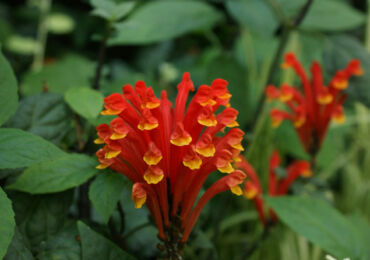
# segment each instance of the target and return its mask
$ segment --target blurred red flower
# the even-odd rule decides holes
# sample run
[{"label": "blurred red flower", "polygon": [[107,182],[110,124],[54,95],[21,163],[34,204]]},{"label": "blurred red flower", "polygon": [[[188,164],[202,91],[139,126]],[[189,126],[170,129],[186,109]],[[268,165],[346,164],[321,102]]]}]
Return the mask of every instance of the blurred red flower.
[{"label": "blurred red flower", "polygon": [[311,69],[312,77],[310,81],[303,67],[292,52],[285,55],[285,60],[281,67],[286,68],[293,68],[300,79],[302,90],[284,83],[279,89],[272,85],[267,86],[265,93],[268,101],[278,99],[286,104],[290,111],[289,112],[275,108],[271,110],[272,125],[275,127],[279,126],[282,121],[286,119],[292,122],[306,151],[311,154],[315,154],[321,146],[326,134],[329,124],[332,119],[339,124],[345,122],[345,117],[342,105],[346,98],[342,91],[347,88],[349,79],[354,75],[359,76],[363,74],[361,67],[360,61],[356,59],[351,60],[346,68],[338,71],[326,86],[324,84],[321,66],[318,62],[313,62]]}]

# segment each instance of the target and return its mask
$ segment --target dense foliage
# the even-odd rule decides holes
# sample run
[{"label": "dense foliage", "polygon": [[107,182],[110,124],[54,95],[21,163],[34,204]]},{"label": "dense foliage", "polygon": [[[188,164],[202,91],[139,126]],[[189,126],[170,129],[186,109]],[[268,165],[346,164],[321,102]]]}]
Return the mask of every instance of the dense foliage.
[{"label": "dense foliage", "polygon": [[[0,2],[0,259],[138,259],[177,258],[181,254],[184,259],[283,259],[322,260],[328,254],[339,259],[370,260],[370,171],[370,0],[199,0],[78,0],[57,1],[47,0],[15,0]],[[213,197],[204,208],[185,246],[172,255],[170,242],[158,235],[157,223],[146,206],[136,210],[132,201],[132,184],[126,177],[105,165],[95,168],[99,163],[95,153],[100,147],[93,143],[97,136],[96,126],[113,121],[113,115],[102,116],[101,111],[108,108],[103,98],[121,92],[122,86],[142,80],[153,89],[158,98],[165,89],[169,101],[176,104],[177,84],[187,79],[183,72],[189,72],[195,89],[191,99],[202,84],[211,85],[215,78],[227,80],[231,107],[238,110],[238,127],[244,131],[242,158],[232,166],[247,173],[243,196],[236,197],[229,191]],[[321,127],[291,118],[283,113],[270,113],[285,108],[280,102],[264,102],[272,97],[286,103],[298,93],[283,95],[283,83],[293,86],[315,85],[314,80],[305,81],[291,69],[298,65],[299,59],[308,75],[314,62],[313,78],[322,77],[324,91],[331,91],[332,99],[338,97],[341,108],[336,110],[339,124],[324,118],[325,129],[317,143],[304,137],[298,128],[303,124],[312,129]],[[229,176],[216,171],[210,174],[198,197],[224,176]],[[347,71],[346,85],[333,83],[340,70]],[[222,191],[237,187],[240,182],[232,185],[225,182]],[[330,89],[333,85],[343,88],[340,93]],[[330,103],[328,95],[323,97],[323,104]],[[310,122],[315,122],[316,116],[311,114]]]}]

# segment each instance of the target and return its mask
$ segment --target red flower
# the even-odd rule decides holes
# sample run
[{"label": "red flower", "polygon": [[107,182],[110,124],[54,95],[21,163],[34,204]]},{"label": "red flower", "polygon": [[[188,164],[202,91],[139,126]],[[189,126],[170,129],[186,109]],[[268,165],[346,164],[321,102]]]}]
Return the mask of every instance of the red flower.
[{"label": "red flower", "polygon": [[354,75],[358,76],[363,74],[361,67],[360,61],[355,59],[350,62],[344,70],[339,70],[330,81],[327,87],[324,85],[321,67],[318,62],[314,62],[311,67],[312,79],[308,78],[304,69],[292,52],[285,55],[285,61],[282,66],[284,68],[293,68],[301,80],[302,90],[285,84],[279,89],[271,85],[267,87],[265,91],[268,101],[278,99],[286,104],[290,111],[289,112],[278,109],[272,109],[270,114],[272,119],[272,123],[274,127],[279,126],[282,121],[287,119],[293,122],[300,139],[306,151],[314,154],[321,146],[331,119],[338,123],[343,123],[345,119],[342,105],[347,97],[340,91],[347,88],[349,79]]},{"label": "red flower", "polygon": [[[100,163],[96,168],[103,169],[108,167],[126,176],[134,183],[132,190],[132,198],[136,208],[140,208],[145,203],[153,216],[161,239],[169,238],[169,229],[175,227],[183,234],[179,239],[181,243],[185,243],[203,207],[212,197],[221,192],[228,190],[238,195],[242,195],[242,190],[239,186],[246,176],[243,172],[234,169],[232,163],[243,149],[241,143],[244,133],[238,128],[229,129],[222,137],[217,133],[224,132],[224,128],[237,126],[236,120],[238,112],[230,107],[229,100],[231,96],[227,89],[228,82],[221,79],[214,80],[210,86],[201,85],[186,108],[187,99],[190,91],[195,91],[189,73],[184,73],[182,82],[178,86],[178,94],[173,108],[167,97],[167,93],[163,91],[160,99],[156,98],[151,87],[146,87],[145,83],[141,81],[137,82],[134,89],[129,85],[123,86],[123,94],[114,93],[104,99],[105,107],[102,115],[118,115],[109,125],[103,124],[97,127],[98,137],[94,142],[106,145],[96,153]],[[218,169],[224,173],[229,173],[214,183],[203,195],[196,204],[196,198],[209,174]],[[216,115],[221,106],[227,107]]]},{"label": "red flower", "polygon": [[[278,178],[276,171],[280,164],[281,159],[277,151],[274,151],[270,158],[269,167],[269,171],[268,192],[269,196],[279,196],[284,195],[288,192],[289,188],[294,181],[301,176],[306,177],[312,176],[312,173],[310,169],[310,164],[306,161],[299,160],[295,161],[287,167],[286,172],[286,176],[283,178]],[[252,166],[246,161],[244,157],[240,156],[240,161],[235,164],[236,167],[242,170],[246,173],[249,178],[244,184],[244,195],[247,199],[251,199],[254,201],[256,209],[258,212],[260,219],[263,224],[266,224],[266,219],[265,215],[264,202],[262,197],[263,191],[259,178]],[[277,218],[274,212],[270,208],[269,212],[272,221],[276,221]]]}]

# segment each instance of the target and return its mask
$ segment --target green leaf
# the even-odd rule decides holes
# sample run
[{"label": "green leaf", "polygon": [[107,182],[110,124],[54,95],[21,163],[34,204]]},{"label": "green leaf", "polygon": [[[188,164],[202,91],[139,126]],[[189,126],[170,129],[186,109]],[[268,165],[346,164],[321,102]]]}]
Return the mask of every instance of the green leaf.
[{"label": "green leaf", "polygon": [[28,95],[42,92],[43,87],[48,89],[51,93],[59,93],[63,94],[70,88],[90,86],[90,79],[92,78],[94,71],[94,63],[80,56],[70,54],[55,62],[49,65],[47,65],[39,72],[31,71],[25,74],[21,88],[23,94]]},{"label": "green leaf", "polygon": [[359,255],[361,255],[361,260],[365,260],[370,259],[370,248],[368,244],[370,240],[370,226],[369,222],[365,217],[360,215],[361,214],[356,214],[349,216],[349,220],[354,226],[355,227],[358,240],[357,240],[360,244],[360,251]]},{"label": "green leaf", "polygon": [[[281,153],[286,153],[294,157],[295,158],[305,159],[309,159],[308,155],[305,151],[300,141],[297,133],[295,128],[294,127],[291,122],[285,121],[278,128],[274,129],[273,133],[274,135],[274,140],[278,149]],[[269,127],[272,128],[272,124],[270,122]]]},{"label": "green leaf", "polygon": [[66,154],[59,157],[33,165],[24,171],[22,175],[12,184],[6,188],[27,192],[33,194],[53,193],[63,191],[80,185],[97,173],[97,168],[95,170],[96,160],[85,155],[79,154]]},{"label": "green leaf", "polygon": [[129,14],[129,12],[133,9],[136,4],[135,2],[131,2],[115,3],[114,1],[110,0],[90,0],[90,4],[95,8],[92,12],[93,15],[99,16],[107,20],[114,21],[120,20],[124,17]]},{"label": "green leaf", "polygon": [[56,259],[59,260],[81,260],[81,248],[80,244],[78,240],[78,232],[76,222],[72,221],[68,221],[65,225],[59,232],[43,243],[42,243],[38,249],[37,259],[42,260]]},{"label": "green leaf", "polygon": [[8,247],[12,240],[12,238],[14,234],[15,225],[14,214],[11,201],[8,198],[4,191],[0,188],[0,235],[1,233],[0,240],[0,259],[2,259],[6,253]]},{"label": "green leaf", "polygon": [[6,255],[4,259],[5,260],[33,260],[34,258],[29,248],[29,246],[26,240],[20,232],[16,226],[14,235],[11,243],[9,247]]},{"label": "green leaf", "polygon": [[73,198],[73,190],[69,190],[64,192],[53,194],[49,194],[45,196],[39,195],[30,195],[25,193],[12,191],[9,192],[9,196],[13,203],[17,226],[19,227],[20,231],[28,240],[33,250],[35,250],[39,245],[55,236],[65,225]]},{"label": "green leaf", "polygon": [[325,45],[323,56],[324,67],[330,77],[334,76],[337,70],[345,68],[350,60],[356,58],[360,60],[364,71],[363,75],[359,77],[354,77],[349,81],[349,85],[346,91],[350,99],[362,102],[370,106],[370,55],[360,42],[356,38],[345,35],[336,35],[328,38]]},{"label": "green leaf", "polygon": [[337,257],[342,258],[349,257],[354,259],[358,258],[359,243],[356,240],[356,236],[354,228],[346,218],[331,206],[321,200],[307,197],[280,197],[272,198],[270,197],[265,200],[272,207],[282,221],[296,232],[305,237],[313,243],[318,245],[329,253]]},{"label": "green leaf", "polygon": [[207,29],[213,26],[221,18],[221,14],[213,8],[207,4],[199,1],[188,1],[165,0],[161,1],[154,1],[146,4],[138,10],[125,21],[116,25],[117,35],[110,39],[109,42],[111,45],[130,44],[148,44],[173,38],[195,30]]},{"label": "green leaf", "polygon": [[127,186],[127,182],[120,174],[112,172],[102,172],[92,183],[89,190],[89,197],[93,205],[103,218],[104,222],[107,223],[109,218],[113,212],[121,196],[123,189]]},{"label": "green leaf", "polygon": [[0,112],[0,125],[7,121],[11,115],[15,113],[18,103],[17,82],[11,67],[3,55],[0,50],[0,103],[1,107]]},{"label": "green leaf", "polygon": [[300,28],[307,30],[318,31],[340,31],[352,29],[360,26],[365,23],[365,15],[350,6],[346,3],[342,1],[334,0],[317,0],[319,1],[314,1],[302,23]]},{"label": "green leaf", "polygon": [[7,127],[18,128],[40,136],[57,144],[65,135],[69,129],[70,120],[69,119],[70,113],[68,108],[64,102],[62,96],[52,93],[41,93],[27,97],[21,101],[16,112],[6,125]]},{"label": "green leaf", "polygon": [[103,100],[104,96],[99,92],[95,90],[87,88],[74,88],[68,90],[65,94],[65,99],[69,106],[77,113],[82,116],[86,118],[96,118],[101,110],[103,105]]},{"label": "green leaf", "polygon": [[82,222],[80,220],[78,223],[78,229],[81,237],[82,249],[82,259],[85,260],[96,259],[115,260],[136,259],[123,251],[113,243],[99,234],[94,231],[89,227]]},{"label": "green leaf", "polygon": [[62,156],[65,153],[56,146],[40,137],[18,129],[2,128],[0,131],[0,169],[11,169],[25,167],[47,160]]},{"label": "green leaf", "polygon": [[267,5],[266,1],[254,0],[232,0],[230,1],[226,1],[226,7],[228,11],[234,19],[242,25],[246,27],[256,33],[266,35],[273,35],[279,24],[271,8]]}]

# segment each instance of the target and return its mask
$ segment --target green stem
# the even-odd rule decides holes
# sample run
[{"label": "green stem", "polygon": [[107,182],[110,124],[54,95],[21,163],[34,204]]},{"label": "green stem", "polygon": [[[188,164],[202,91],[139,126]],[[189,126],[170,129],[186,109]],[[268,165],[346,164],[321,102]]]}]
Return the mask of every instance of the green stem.
[{"label": "green stem", "polygon": [[365,39],[365,47],[370,54],[370,1],[368,1],[367,8],[367,20],[366,24]]},{"label": "green stem", "polygon": [[95,76],[92,87],[94,89],[98,89],[99,87],[100,80],[105,58],[105,54],[107,42],[111,33],[112,27],[110,22],[108,22],[106,31],[103,39],[100,46],[98,57],[98,62],[95,73]]},{"label": "green stem", "polygon": [[40,19],[38,27],[37,36],[37,46],[35,50],[33,63],[32,64],[32,69],[36,71],[42,70],[44,58],[47,39],[48,30],[47,23],[47,16],[49,12],[51,5],[51,0],[41,0],[40,3]]}]

